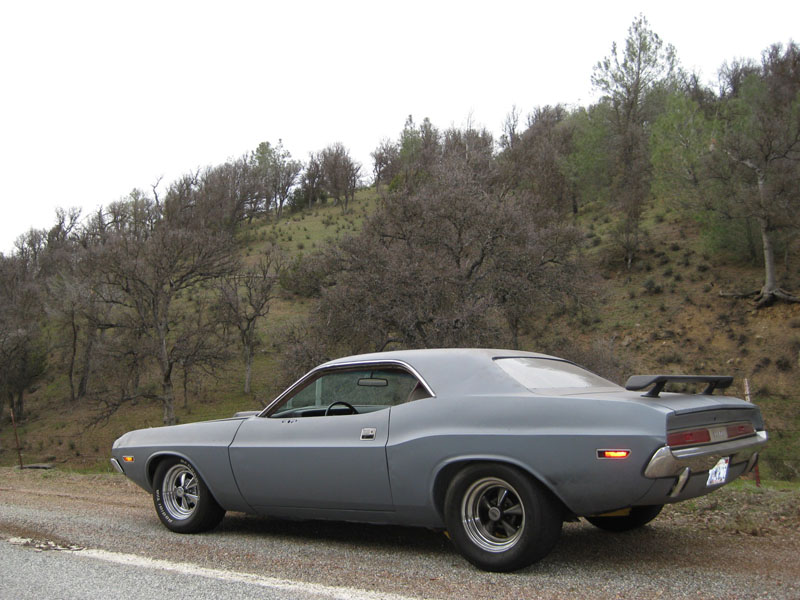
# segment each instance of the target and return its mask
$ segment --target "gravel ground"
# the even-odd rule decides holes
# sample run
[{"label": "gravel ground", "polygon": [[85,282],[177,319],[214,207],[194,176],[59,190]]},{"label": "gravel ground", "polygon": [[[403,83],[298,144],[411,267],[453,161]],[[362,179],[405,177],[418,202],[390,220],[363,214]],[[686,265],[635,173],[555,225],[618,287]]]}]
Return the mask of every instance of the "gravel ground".
[{"label": "gravel ground", "polygon": [[709,598],[800,598],[800,494],[796,491],[733,489],[729,487],[701,499],[666,508],[663,514],[646,528],[624,534],[608,534],[583,522],[565,524],[562,537],[552,554],[536,565],[512,574],[487,574],[470,566],[455,552],[442,534],[421,529],[320,522],[284,522],[231,513],[213,533],[185,536],[171,533],[158,522],[149,495],[120,475],[78,475],[53,471],[35,472],[0,468],[0,541],[19,536],[59,545],[100,549],[291,580],[416,597],[494,599],[519,598]]}]

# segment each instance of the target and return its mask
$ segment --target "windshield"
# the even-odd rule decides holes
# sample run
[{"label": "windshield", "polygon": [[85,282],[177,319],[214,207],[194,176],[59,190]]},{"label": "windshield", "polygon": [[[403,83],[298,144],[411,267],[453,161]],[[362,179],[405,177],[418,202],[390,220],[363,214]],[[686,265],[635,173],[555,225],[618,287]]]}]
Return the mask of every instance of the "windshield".
[{"label": "windshield", "polygon": [[594,389],[619,389],[617,385],[574,364],[560,360],[526,357],[515,357],[511,358],[496,358],[494,362],[516,381],[530,390],[535,392],[544,393],[558,390],[565,392],[579,393],[583,390]]}]

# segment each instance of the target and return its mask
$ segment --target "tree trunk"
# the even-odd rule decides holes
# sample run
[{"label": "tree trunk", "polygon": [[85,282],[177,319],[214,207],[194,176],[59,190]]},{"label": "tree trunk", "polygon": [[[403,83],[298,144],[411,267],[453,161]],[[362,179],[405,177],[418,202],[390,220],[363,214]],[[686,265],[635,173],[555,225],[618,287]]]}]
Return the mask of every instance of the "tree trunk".
[{"label": "tree trunk", "polygon": [[251,391],[251,380],[252,372],[253,352],[253,348],[249,345],[245,345],[244,349],[245,367],[245,377],[244,392],[248,395]]},{"label": "tree trunk", "polygon": [[770,203],[765,177],[763,170],[753,165],[750,161],[737,159],[730,154],[731,158],[753,170],[757,177],[757,183],[759,198],[760,213],[755,216],[761,235],[764,264],[764,284],[760,291],[745,293],[732,294],[720,292],[722,296],[743,298],[755,296],[758,308],[768,306],[777,300],[795,303],[800,303],[800,297],[792,295],[778,286],[777,282],[773,241],[771,235],[773,229],[770,224],[769,216],[765,209]]},{"label": "tree trunk", "polygon": [[75,372],[75,366],[77,354],[78,330],[74,310],[71,315],[71,348],[68,369],[68,377],[70,392],[70,402],[74,404],[76,400],[76,393],[74,380]]},{"label": "tree trunk", "polygon": [[188,409],[188,389],[189,373],[189,369],[184,366],[183,371],[182,383],[183,393],[183,407]]},{"label": "tree trunk", "polygon": [[162,382],[162,402],[164,410],[164,414],[163,421],[165,425],[174,425],[176,421],[174,410],[174,396],[173,385],[170,377],[168,375]]},{"label": "tree trunk", "polygon": [[164,410],[164,425],[174,425],[176,422],[174,410],[174,391],[171,376],[174,364],[170,360],[166,348],[165,339],[162,335],[162,343],[160,364],[162,376],[162,393],[161,397]]},{"label": "tree trunk", "polygon": [[[762,215],[758,219],[762,240],[765,276],[764,284],[760,292],[757,296],[757,307],[759,308],[770,305],[777,300],[781,300],[794,303],[800,303],[800,298],[789,293],[778,286],[776,274],[774,251],[772,240],[770,235],[771,231],[768,219]],[[761,176],[759,176],[759,190],[763,195],[763,182]]]},{"label": "tree trunk", "polygon": [[765,278],[763,287],[761,291],[762,299],[767,296],[773,296],[777,288],[775,269],[774,251],[771,238],[769,232],[768,221],[764,218],[760,218],[759,223],[762,241],[764,260]]},{"label": "tree trunk", "polygon": [[84,351],[84,355],[81,366],[81,371],[77,394],[77,400],[79,400],[86,396],[88,388],[88,384],[91,368],[91,361],[94,344],[97,333],[90,323],[88,324],[86,346]]},{"label": "tree trunk", "polygon": [[24,418],[24,389],[18,389],[16,399],[13,404],[14,414],[17,422],[21,422]]},{"label": "tree trunk", "polygon": [[515,321],[511,327],[512,337],[512,349],[517,350],[519,349],[519,326],[515,319]]}]

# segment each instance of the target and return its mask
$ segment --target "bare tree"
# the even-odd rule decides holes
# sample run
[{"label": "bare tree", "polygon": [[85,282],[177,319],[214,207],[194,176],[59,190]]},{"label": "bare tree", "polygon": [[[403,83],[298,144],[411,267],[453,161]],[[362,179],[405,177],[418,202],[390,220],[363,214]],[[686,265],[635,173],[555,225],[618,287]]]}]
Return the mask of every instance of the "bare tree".
[{"label": "bare tree", "polygon": [[670,110],[660,117],[654,128],[654,163],[657,167],[660,187],[692,210],[705,212],[711,222],[743,223],[745,232],[753,228],[754,236],[740,236],[756,255],[759,236],[764,269],[764,282],[760,289],[745,293],[722,293],[727,296],[754,297],[759,307],[768,305],[777,300],[800,302],[799,298],[780,287],[776,268],[775,247],[777,242],[784,241],[786,262],[792,249],[792,239],[800,233],[800,108],[800,49],[793,43],[786,47],[774,45],[763,52],[761,65],[742,61],[722,67],[720,94],[710,108],[684,96],[674,96],[669,103]]},{"label": "bare tree", "polygon": [[17,419],[22,420],[25,414],[24,399],[26,391],[47,371],[47,347],[39,322],[41,314],[38,288],[33,277],[35,270],[31,252],[7,258],[0,255],[0,406],[7,402],[12,408]]},{"label": "bare tree", "polygon": [[39,282],[45,311],[50,324],[56,327],[49,327],[51,343],[51,355],[56,357],[60,354],[69,385],[69,400],[74,402],[84,397],[87,393],[97,332],[97,323],[101,316],[100,304],[92,293],[93,269],[88,260],[87,248],[95,237],[89,234],[90,226],[80,227],[80,212],[77,208],[66,211],[59,209],[56,213],[56,224],[47,232],[47,241],[39,276]]},{"label": "bare tree", "polygon": [[215,221],[232,232],[240,221],[258,214],[259,190],[248,156],[244,156],[217,166],[208,168],[203,171],[195,185],[188,188],[193,198],[188,200],[197,214],[203,214],[207,223]]},{"label": "bare tree", "polygon": [[292,190],[296,184],[303,167],[302,163],[291,159],[291,154],[283,148],[279,139],[279,143],[276,153],[276,161],[274,165],[274,195],[277,208],[277,218],[280,219],[282,215],[284,206],[290,195]]},{"label": "bare tree", "polygon": [[396,173],[398,166],[399,148],[395,143],[388,139],[384,139],[371,154],[373,161],[373,166],[374,182],[376,190],[380,191],[381,186],[390,184]]},{"label": "bare tree", "polygon": [[503,122],[501,135],[499,143],[501,148],[505,150],[513,150],[519,135],[519,124],[520,112],[518,108],[514,105],[511,110],[506,116]]},{"label": "bare tree", "polygon": [[[323,347],[340,352],[377,351],[394,342],[406,347],[422,347],[499,344],[517,337],[525,322],[555,302],[561,305],[571,290],[579,288],[582,282],[573,251],[580,237],[575,229],[532,204],[529,196],[507,197],[491,185],[484,173],[475,172],[463,155],[450,157],[434,168],[430,180],[413,193],[397,192],[384,202],[359,235],[348,239],[312,260],[324,260],[326,269],[309,269],[308,273],[319,272],[327,283],[320,286],[321,304],[309,325],[313,339],[324,340]],[[502,327],[505,317],[516,329]]]},{"label": "bare tree", "polygon": [[725,100],[722,107],[719,134],[713,143],[713,159],[728,163],[724,175],[734,210],[751,218],[758,224],[762,244],[764,271],[764,285],[753,294],[760,307],[778,300],[800,303],[800,298],[789,293],[779,286],[775,265],[774,236],[781,231],[797,232],[800,228],[800,117],[800,47],[792,42],[786,49],[777,43],[764,51],[760,68],[757,73],[749,73],[740,81],[730,82],[729,89],[738,91],[737,95]]},{"label": "bare tree", "polygon": [[228,350],[227,340],[221,334],[218,321],[213,318],[214,311],[210,301],[198,294],[194,301],[192,309],[187,311],[186,318],[192,319],[194,324],[192,328],[183,328],[181,334],[177,339],[174,354],[177,358],[176,363],[182,371],[183,405],[185,409],[189,403],[189,382],[197,371],[213,377],[217,377],[219,369],[230,359],[231,354]]},{"label": "bare tree", "polygon": [[487,129],[473,127],[471,123],[467,128],[461,128],[451,127],[443,132],[441,150],[443,159],[447,160],[451,158],[457,161],[464,161],[474,173],[485,173],[488,177],[494,170],[494,140],[492,134]]},{"label": "bare tree", "polygon": [[353,199],[356,190],[359,183],[361,165],[350,158],[349,151],[340,143],[336,143],[322,150],[320,158],[325,188],[330,196],[334,198],[336,203],[340,204],[343,212],[347,212],[348,202]]},{"label": "bare tree", "polygon": [[198,348],[197,340],[208,336],[210,325],[202,312],[193,315],[177,300],[183,293],[198,292],[202,284],[230,273],[236,267],[232,241],[230,235],[203,228],[173,227],[162,221],[153,231],[137,236],[130,230],[108,236],[103,245],[95,248],[93,260],[100,274],[100,280],[95,290],[101,300],[114,307],[108,326],[116,331],[118,341],[127,340],[130,355],[140,364],[142,357],[156,362],[160,375],[158,397],[163,406],[165,424],[175,423],[173,381],[173,369],[185,358],[192,348]]},{"label": "bare tree", "polygon": [[281,218],[284,205],[288,199],[302,169],[302,163],[292,160],[290,152],[283,147],[281,139],[274,147],[268,142],[262,142],[252,154],[251,163],[259,185],[261,199],[265,211],[274,208],[277,220]]},{"label": "bare tree", "polygon": [[568,113],[565,107],[561,105],[551,106],[537,107],[529,116],[525,131],[516,134],[516,140],[513,146],[505,149],[501,162],[504,171],[503,175],[510,187],[530,192],[546,207],[560,213],[570,210],[575,214],[578,210],[577,197],[572,185],[566,163],[572,149],[572,131],[567,121]]},{"label": "bare tree", "polygon": [[320,152],[312,152],[309,156],[308,164],[302,174],[300,182],[303,197],[305,200],[309,209],[316,203],[321,201],[323,196],[324,180],[324,174],[322,166],[322,157]]},{"label": "bare tree", "polygon": [[227,327],[233,328],[238,335],[245,367],[244,393],[251,393],[252,364],[255,350],[258,344],[257,325],[268,314],[276,283],[283,268],[284,257],[278,246],[269,247],[257,266],[243,272],[230,274],[222,277],[217,283],[219,294],[217,309],[220,321]]}]

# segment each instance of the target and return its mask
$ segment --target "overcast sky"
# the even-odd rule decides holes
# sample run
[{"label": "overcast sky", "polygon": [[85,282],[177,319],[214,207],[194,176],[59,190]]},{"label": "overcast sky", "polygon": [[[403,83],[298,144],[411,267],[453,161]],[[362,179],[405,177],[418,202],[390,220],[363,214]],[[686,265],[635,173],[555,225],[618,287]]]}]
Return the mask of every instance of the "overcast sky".
[{"label": "overcast sky", "polygon": [[51,226],[56,207],[82,207],[84,214],[126,195],[133,187],[148,188],[162,175],[164,184],[195,168],[218,164],[254,149],[261,142],[282,140],[294,157],[305,161],[309,152],[341,140],[370,173],[369,154],[384,137],[396,138],[410,113],[418,123],[427,115],[438,127],[463,126],[468,119],[497,133],[507,112],[515,105],[525,114],[536,106],[555,103],[588,104],[594,100],[590,80],[593,65],[609,53],[612,42],[622,43],[634,17],[643,11],[654,31],[676,47],[682,65],[713,81],[722,62],[739,57],[758,58],[764,47],[799,36],[800,1],[745,2],[729,1],[614,2],[458,1],[417,0],[238,2],[171,1],[101,2],[19,0],[0,3],[0,252],[10,252],[14,240],[28,229]]}]

